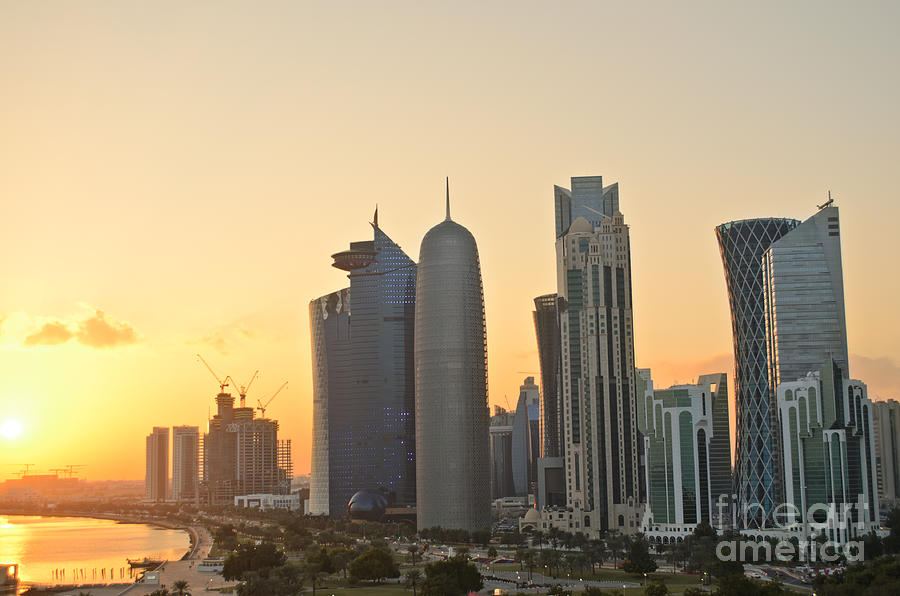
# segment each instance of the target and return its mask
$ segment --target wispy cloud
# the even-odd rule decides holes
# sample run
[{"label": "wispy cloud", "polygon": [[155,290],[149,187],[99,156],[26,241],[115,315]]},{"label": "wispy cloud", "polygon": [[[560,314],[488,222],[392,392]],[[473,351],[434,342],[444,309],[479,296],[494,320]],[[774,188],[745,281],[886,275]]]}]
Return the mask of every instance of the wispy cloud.
[{"label": "wispy cloud", "polygon": [[23,343],[26,347],[49,346],[53,346],[63,344],[67,342],[73,337],[73,333],[66,324],[60,321],[52,321],[46,323],[37,331],[26,336]]},{"label": "wispy cloud", "polygon": [[867,384],[870,398],[900,398],[900,365],[892,359],[887,357],[871,357],[858,354],[850,354],[850,376]]}]

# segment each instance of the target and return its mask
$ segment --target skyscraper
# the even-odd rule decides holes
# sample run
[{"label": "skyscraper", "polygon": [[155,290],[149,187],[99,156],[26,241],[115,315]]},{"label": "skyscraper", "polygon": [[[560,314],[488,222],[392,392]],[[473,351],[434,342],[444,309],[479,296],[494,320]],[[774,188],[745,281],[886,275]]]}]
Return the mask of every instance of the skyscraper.
[{"label": "skyscraper", "polygon": [[[873,425],[873,406],[864,383],[844,377],[840,365],[830,358],[817,369],[794,381],[782,381],[776,388],[783,456],[785,502],[794,506],[787,510],[788,531],[801,531],[800,540],[819,535],[819,531],[806,525],[816,520],[807,516],[813,510],[818,518],[829,507],[842,515],[830,515],[825,530],[828,539],[840,542],[867,534],[879,526],[879,506],[877,492],[876,448]],[[850,506],[847,519],[842,520],[845,506]]]},{"label": "skyscraper", "polygon": [[173,456],[172,497],[174,501],[196,501],[199,496],[199,467],[200,455],[199,426],[174,426],[172,430]]},{"label": "skyscraper", "polygon": [[[777,240],[787,234],[799,224],[798,220],[779,218],[736,220],[716,227],[716,234],[722,258],[731,313],[735,364],[736,453],[734,471],[734,486],[739,510],[749,506],[770,516],[779,500],[779,442],[775,433],[775,395],[769,384],[769,365],[766,340],[765,285],[762,262],[766,250]],[[755,517],[751,522],[758,526],[764,520]]]},{"label": "skyscraper", "polygon": [[631,267],[629,230],[619,209],[618,184],[604,187],[600,176],[571,178],[571,190],[555,186],[557,280],[561,346],[561,390],[563,442],[566,469],[567,503],[576,512],[574,530],[594,535],[608,529],[631,533],[639,530],[643,483],[640,472],[638,435],[635,418],[635,379]]},{"label": "skyscraper", "polygon": [[467,229],[451,220],[448,190],[445,220],[428,231],[422,241],[416,290],[415,337],[416,463],[418,529],[438,526],[455,529],[478,530],[490,527],[490,476],[488,452],[489,442],[489,414],[487,398],[487,362],[485,318],[479,258],[475,239]]},{"label": "skyscraper", "polygon": [[560,348],[560,334],[557,307],[557,293],[540,296],[534,299],[535,307],[533,315],[539,357],[541,380],[540,415],[540,457],[560,457],[562,452],[560,415],[561,407],[559,400]]},{"label": "skyscraper", "polygon": [[774,388],[783,381],[792,381],[803,377],[809,372],[817,370],[826,359],[833,359],[847,379],[848,372],[848,352],[844,297],[838,207],[830,205],[821,209],[794,229],[772,243],[763,255],[763,271],[765,286],[766,330],[770,388]]},{"label": "skyscraper", "polygon": [[490,421],[490,451],[491,467],[490,478],[492,499],[515,496],[516,494],[513,478],[512,449],[513,421],[516,413],[512,413],[499,406],[495,406],[495,412]]},{"label": "skyscraper", "polygon": [[876,466],[879,498],[884,501],[887,508],[893,508],[900,500],[900,402],[893,400],[874,402],[873,407],[873,428],[875,440]]},{"label": "skyscraper", "polygon": [[169,431],[168,427],[154,427],[151,434],[146,437],[145,499],[149,501],[163,502],[168,498]]},{"label": "skyscraper", "polygon": [[350,287],[311,301],[309,308],[312,343],[313,389],[313,447],[310,486],[310,513],[339,516],[346,513],[349,500],[356,492],[366,489],[386,491],[398,505],[413,505],[416,501],[415,466],[415,405],[413,355],[416,291],[416,264],[379,228],[376,211],[372,241],[351,242],[349,249],[332,255],[334,267],[349,272]]},{"label": "skyscraper", "polygon": [[533,377],[527,377],[522,384],[513,421],[512,438],[512,472],[515,496],[526,496],[533,493],[534,486],[537,480],[537,459],[539,455],[539,406],[540,394]]},{"label": "skyscraper", "polygon": [[727,376],[723,373],[702,376],[697,384],[674,386],[664,390],[654,390],[649,369],[639,369],[638,425],[643,437],[646,466],[645,472],[648,496],[648,506],[643,524],[645,532],[652,541],[663,542],[689,534],[703,521],[717,526],[731,522],[727,507],[731,496],[730,440],[728,418]]}]

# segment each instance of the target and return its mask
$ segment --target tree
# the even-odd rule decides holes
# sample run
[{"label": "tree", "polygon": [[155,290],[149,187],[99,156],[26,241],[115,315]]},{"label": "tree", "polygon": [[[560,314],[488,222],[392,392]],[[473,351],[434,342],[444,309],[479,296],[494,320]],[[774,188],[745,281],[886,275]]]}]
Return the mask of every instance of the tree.
[{"label": "tree", "polygon": [[430,563],[425,566],[426,579],[422,586],[422,596],[457,596],[480,590],[483,586],[482,577],[475,565],[464,558],[456,556],[446,560]]},{"label": "tree", "polygon": [[217,547],[223,551],[232,551],[236,549],[238,545],[237,533],[233,525],[228,524],[217,527],[213,535],[214,542]]},{"label": "tree", "polygon": [[617,562],[620,553],[624,552],[625,542],[624,538],[618,530],[612,529],[607,532],[606,543],[607,548],[612,555],[614,560],[614,567],[617,567]]},{"label": "tree", "polygon": [[185,580],[178,580],[172,583],[173,591],[173,596],[191,596],[189,589],[189,582]]},{"label": "tree", "polygon": [[492,558],[496,558],[498,556],[498,552],[496,548],[492,546],[490,546],[487,550],[487,556]]},{"label": "tree", "polygon": [[637,534],[628,540],[628,559],[624,566],[624,570],[631,573],[649,573],[657,570],[657,565],[654,559],[649,552],[649,544],[646,538],[641,534]]},{"label": "tree", "polygon": [[274,568],[263,573],[254,571],[244,573],[244,581],[238,587],[238,596],[294,596],[302,591],[303,582],[302,571],[298,566],[290,563]]},{"label": "tree", "polygon": [[372,580],[378,582],[385,578],[395,578],[400,576],[400,571],[389,552],[379,549],[370,549],[359,556],[350,563],[350,571],[351,577],[357,580]]},{"label": "tree", "polygon": [[415,565],[416,559],[417,554],[419,549],[418,545],[414,544],[410,544],[407,548],[407,550],[411,556],[412,564]]},{"label": "tree", "polygon": [[646,587],[644,592],[645,596],[669,596],[669,591],[668,587],[664,584],[660,582],[656,582],[647,586]]},{"label": "tree", "polygon": [[339,547],[329,551],[329,556],[334,572],[342,571],[345,579],[347,578],[347,570],[350,563],[357,555],[350,549],[343,547]]},{"label": "tree", "polygon": [[320,585],[320,581],[327,573],[322,569],[321,563],[315,560],[310,560],[308,559],[303,566],[302,571],[303,577],[309,581],[312,588],[313,596],[315,596],[317,587]]},{"label": "tree", "polygon": [[240,580],[244,572],[251,571],[263,572],[270,569],[284,565],[286,558],[283,552],[279,551],[274,544],[266,542],[256,545],[246,543],[238,545],[237,549],[226,558],[222,574],[226,580]]},{"label": "tree", "polygon": [[572,596],[571,590],[568,590],[559,585],[554,585],[549,589],[548,594],[554,596]]},{"label": "tree", "polygon": [[417,568],[413,568],[408,571],[406,575],[405,585],[413,590],[415,596],[416,596],[416,590],[417,586],[421,584],[422,579],[422,575],[421,571]]}]

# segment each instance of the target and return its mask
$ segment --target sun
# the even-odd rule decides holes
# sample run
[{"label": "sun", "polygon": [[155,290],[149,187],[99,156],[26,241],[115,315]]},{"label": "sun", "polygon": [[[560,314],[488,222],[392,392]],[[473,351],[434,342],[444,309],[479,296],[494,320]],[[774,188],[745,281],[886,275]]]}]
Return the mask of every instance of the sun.
[{"label": "sun", "polygon": [[23,425],[19,420],[13,419],[5,419],[0,425],[0,437],[7,439],[14,439],[20,436],[23,429]]}]

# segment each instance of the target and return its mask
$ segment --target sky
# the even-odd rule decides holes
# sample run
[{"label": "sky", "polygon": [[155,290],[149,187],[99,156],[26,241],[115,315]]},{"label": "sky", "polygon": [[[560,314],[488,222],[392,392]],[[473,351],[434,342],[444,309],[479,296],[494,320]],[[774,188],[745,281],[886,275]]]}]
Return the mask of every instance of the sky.
[{"label": "sky", "polygon": [[731,329],[722,267],[713,229],[721,222],[752,217],[810,217],[831,189],[840,209],[851,375],[867,383],[872,399],[900,398],[900,352],[896,228],[900,210],[896,164],[900,162],[900,39],[896,34],[900,6],[890,2],[636,2],[90,2],[0,1],[0,434],[0,479],[31,463],[40,471],[76,463],[87,480],[144,478],[144,438],[153,426],[204,425],[219,386],[194,355],[201,353],[219,373],[245,382],[260,369],[247,400],[268,399],[284,381],[290,382],[267,409],[294,444],[294,472],[308,473],[312,408],[308,301],[348,285],[346,273],[331,267],[330,255],[372,235],[369,222],[377,203],[381,228],[416,259],[423,234],[443,218],[444,176],[450,177],[453,218],[473,232],[479,246],[486,304],[490,403],[514,404],[521,381],[539,370],[532,321],[533,297],[555,291],[553,184],[568,186],[570,176],[599,175],[620,185],[620,206],[631,232],[637,365],[652,368],[657,388],[724,370],[733,379]]}]

